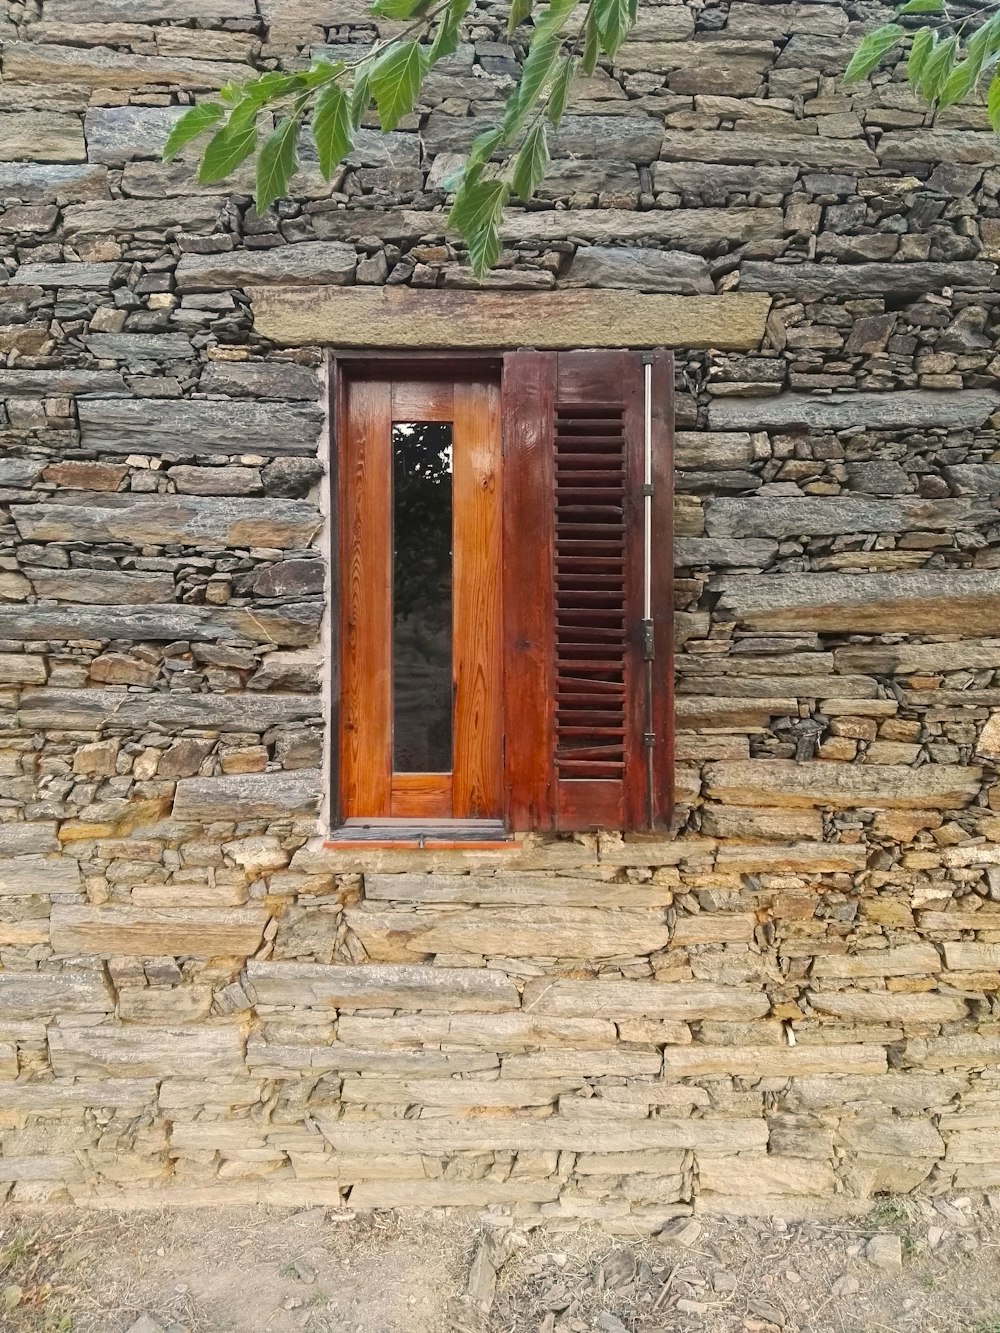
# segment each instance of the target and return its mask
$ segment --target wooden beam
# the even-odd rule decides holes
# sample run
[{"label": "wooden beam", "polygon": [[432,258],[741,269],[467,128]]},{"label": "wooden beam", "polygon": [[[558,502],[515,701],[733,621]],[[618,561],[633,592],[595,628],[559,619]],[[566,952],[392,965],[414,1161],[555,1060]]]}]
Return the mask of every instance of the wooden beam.
[{"label": "wooden beam", "polygon": [[573,290],[548,293],[426,290],[401,287],[258,287],[249,289],[256,333],[284,346],[329,345],[337,348],[504,349],[527,347],[546,349],[671,347],[688,349],[753,350],[761,343],[770,303],[769,295],[735,293],[718,296],[685,296],[637,293],[629,290]]}]

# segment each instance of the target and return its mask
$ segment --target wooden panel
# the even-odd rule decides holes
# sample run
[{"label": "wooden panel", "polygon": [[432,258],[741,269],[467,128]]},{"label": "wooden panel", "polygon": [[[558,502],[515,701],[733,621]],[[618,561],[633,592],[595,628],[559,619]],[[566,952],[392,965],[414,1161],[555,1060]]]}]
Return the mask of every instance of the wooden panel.
[{"label": "wooden panel", "polygon": [[668,828],[673,818],[675,749],[674,686],[673,565],[674,467],[673,438],[674,408],[673,404],[674,358],[672,352],[654,352],[652,376],[653,501],[652,506],[653,559],[652,564],[652,606],[654,623],[653,726],[657,741],[654,751],[654,780],[653,799],[654,825]]},{"label": "wooden panel", "polygon": [[369,380],[349,383],[346,393],[346,415],[339,452],[341,690],[340,694],[340,805],[344,816],[390,814],[391,727],[391,603],[389,582],[391,573],[391,509],[387,487],[391,472],[390,439],[390,387],[388,382]]},{"label": "wooden panel", "polygon": [[501,632],[502,469],[498,386],[487,383],[458,383],[454,389],[454,544],[453,565],[455,697],[454,720],[454,816],[458,818],[498,817],[502,810],[502,778],[503,718]]},{"label": "wooden panel", "polygon": [[553,435],[555,358],[550,354],[524,350],[505,356],[502,389],[502,420],[504,440],[503,613],[505,744],[505,799],[509,826],[515,830],[546,829],[554,826],[552,762],[555,688],[552,591],[554,527],[553,490]]},{"label": "wooden panel", "polygon": [[712,348],[722,350],[757,349],[763,336],[771,301],[766,293],[730,293],[718,296],[680,296],[612,290],[540,292],[423,290],[406,287],[274,287],[249,288],[256,333],[285,345],[331,345],[338,348],[511,349],[530,347],[549,349],[647,347]]},{"label": "wooden panel", "polygon": [[454,382],[442,380],[425,380],[419,381],[397,380],[392,383],[392,406],[391,413],[393,422],[446,422],[454,420]]},{"label": "wooden panel", "polygon": [[452,773],[393,773],[391,781],[391,813],[394,820],[411,818],[431,820],[446,819],[452,816]]}]

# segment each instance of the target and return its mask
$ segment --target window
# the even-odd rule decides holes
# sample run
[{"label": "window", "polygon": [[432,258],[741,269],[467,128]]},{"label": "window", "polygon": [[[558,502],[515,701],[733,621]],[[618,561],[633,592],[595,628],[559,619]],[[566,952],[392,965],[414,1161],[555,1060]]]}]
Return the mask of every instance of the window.
[{"label": "window", "polygon": [[672,790],[671,421],[672,358],[667,353],[519,351],[470,361],[361,359],[335,363],[334,528],[334,820],[346,837],[364,828],[390,836],[449,829],[473,836],[502,831],[660,828],[669,822]]}]

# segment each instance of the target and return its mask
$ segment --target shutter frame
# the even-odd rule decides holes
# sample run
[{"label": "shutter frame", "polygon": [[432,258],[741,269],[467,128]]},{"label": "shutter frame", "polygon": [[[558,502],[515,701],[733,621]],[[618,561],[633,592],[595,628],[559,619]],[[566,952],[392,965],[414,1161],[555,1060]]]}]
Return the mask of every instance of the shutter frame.
[{"label": "shutter frame", "polygon": [[[508,822],[516,830],[563,831],[664,829],[671,821],[673,784],[672,537],[673,486],[672,433],[673,358],[669,352],[518,352],[504,357],[502,414],[504,427],[504,564],[505,792]],[[654,780],[650,799],[647,780],[645,661],[643,651],[643,531],[644,355],[652,362],[653,528],[652,584]],[[621,670],[598,671],[594,659],[621,664]],[[615,524],[622,530],[621,559],[616,559]]]}]

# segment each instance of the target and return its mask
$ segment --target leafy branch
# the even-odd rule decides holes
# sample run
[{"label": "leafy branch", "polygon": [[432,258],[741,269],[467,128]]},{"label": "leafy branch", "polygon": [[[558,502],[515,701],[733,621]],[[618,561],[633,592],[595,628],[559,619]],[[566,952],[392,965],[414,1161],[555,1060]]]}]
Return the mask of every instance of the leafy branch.
[{"label": "leafy branch", "polygon": [[[436,64],[459,49],[462,24],[473,0],[375,0],[370,9],[373,17],[404,21],[408,25],[398,35],[380,42],[353,62],[314,60],[305,72],[268,72],[248,82],[223,86],[217,100],[197,103],[176,122],[165,144],[163,159],[170,160],[191,142],[208,135],[197,170],[200,184],[222,180],[250,158],[256,159],[255,205],[258,214],[287,193],[297,167],[302,131],[312,135],[322,176],[329,182],[353,149],[356,133],[373,107],[383,132],[394,129],[416,106],[425,79]],[[589,0],[579,30],[569,38],[565,30],[579,0],[509,0],[508,33],[531,20],[530,36],[519,80],[508,97],[497,124],[476,138],[457,180],[448,222],[465,240],[475,276],[482,278],[499,260],[501,215],[512,194],[525,202],[535,195],[549,162],[548,132],[562,121],[575,71],[592,74],[602,54],[613,59],[636,19],[638,0]]]},{"label": "leafy branch", "polygon": [[[937,22],[925,23],[914,30],[897,21],[884,24],[867,34],[858,46],[844,74],[845,82],[856,81],[871,73],[888,53],[901,45],[912,35],[906,66],[908,84],[933,107],[939,109],[964,101],[985,87],[986,107],[991,127],[1000,134],[1000,12],[995,3],[984,5],[958,18],[951,16],[944,0],[907,0],[896,10],[896,20],[917,15],[938,18]],[[975,20],[988,15],[977,27]]]}]

